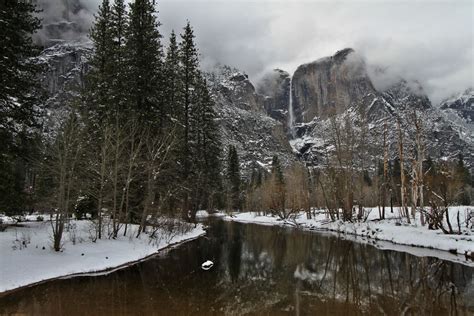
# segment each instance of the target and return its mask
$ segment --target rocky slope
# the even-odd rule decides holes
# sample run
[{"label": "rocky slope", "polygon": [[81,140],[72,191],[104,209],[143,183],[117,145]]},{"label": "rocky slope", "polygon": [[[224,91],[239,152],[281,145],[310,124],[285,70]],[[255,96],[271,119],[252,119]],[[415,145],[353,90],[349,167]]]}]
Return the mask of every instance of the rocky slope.
[{"label": "rocky slope", "polygon": [[444,110],[451,109],[457,112],[459,116],[465,120],[470,123],[474,122],[474,88],[470,88],[465,91],[444,101],[440,103],[440,108]]},{"label": "rocky slope", "polygon": [[260,94],[264,96],[264,106],[267,113],[273,118],[283,123],[288,122],[288,113],[289,91],[290,81],[291,77],[289,73],[280,69],[274,69],[273,71],[265,75],[257,84],[256,91]]},{"label": "rocky slope", "polygon": [[286,135],[286,126],[282,123],[268,115],[265,108],[266,100],[262,95],[257,93],[253,85],[246,74],[236,69],[225,66],[218,66],[207,75],[210,88],[214,97],[221,130],[221,138],[225,147],[232,145],[236,146],[244,172],[248,172],[253,165],[268,166],[271,162],[273,156],[277,155],[285,166],[295,160]]},{"label": "rocky slope", "polygon": [[459,94],[445,100],[440,104],[440,109],[445,113],[449,120],[450,120],[462,127],[466,130],[466,133],[470,133],[471,139],[474,139],[474,88],[471,88]]}]

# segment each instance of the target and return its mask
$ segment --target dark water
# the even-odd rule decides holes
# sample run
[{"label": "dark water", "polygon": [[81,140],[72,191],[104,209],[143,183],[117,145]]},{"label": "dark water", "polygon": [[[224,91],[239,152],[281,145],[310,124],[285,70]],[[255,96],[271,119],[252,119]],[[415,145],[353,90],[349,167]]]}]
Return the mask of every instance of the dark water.
[{"label": "dark water", "polygon": [[[105,276],[85,277],[54,281],[13,293],[0,299],[0,314],[59,315],[216,315],[224,314],[277,315],[283,314],[300,315],[356,315],[360,314],[381,315],[474,315],[474,268],[433,258],[420,258],[404,253],[380,250],[365,244],[360,244],[330,236],[302,232],[289,229],[217,221],[213,221],[207,236],[181,246],[157,257],[123,270]],[[208,258],[216,263],[210,271],[202,271],[199,266]]]}]

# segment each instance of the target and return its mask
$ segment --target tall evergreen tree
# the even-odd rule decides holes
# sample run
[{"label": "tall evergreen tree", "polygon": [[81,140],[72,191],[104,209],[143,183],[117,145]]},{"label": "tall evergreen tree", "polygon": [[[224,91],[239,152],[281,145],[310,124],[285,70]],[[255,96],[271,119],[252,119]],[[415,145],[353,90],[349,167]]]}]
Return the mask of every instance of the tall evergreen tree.
[{"label": "tall evergreen tree", "polygon": [[206,160],[206,173],[211,182],[210,189],[211,196],[222,190],[221,171],[221,161],[222,145],[217,122],[217,115],[215,111],[215,103],[208,89],[207,83],[204,79],[201,83],[201,89],[203,113],[203,117],[202,124],[204,140],[203,154]]},{"label": "tall evergreen tree", "polygon": [[198,183],[195,187],[199,189],[194,191],[196,197],[193,201],[194,207],[211,207],[222,188],[220,173],[220,159],[221,145],[217,125],[215,121],[216,115],[214,109],[214,103],[208,90],[206,82],[202,77],[198,77],[195,88],[193,98],[192,110],[190,114],[190,141],[189,145],[192,152],[192,168],[191,172]]},{"label": "tall evergreen tree", "polygon": [[240,193],[241,185],[241,181],[239,161],[237,152],[235,146],[230,145],[228,150],[227,165],[227,173],[226,175],[227,179],[230,208],[234,210],[237,210],[241,208]]},{"label": "tall evergreen tree", "polygon": [[15,212],[25,208],[25,177],[27,173],[28,164],[25,158],[31,154],[32,144],[31,140],[35,137],[34,127],[38,127],[38,119],[42,112],[41,102],[43,94],[37,77],[41,69],[35,58],[39,52],[32,42],[32,34],[40,28],[40,20],[33,15],[37,11],[35,6],[26,1],[0,1],[0,8],[0,140],[0,210]]},{"label": "tall evergreen tree", "polygon": [[35,32],[40,28],[40,20],[32,15],[36,12],[36,7],[25,1],[2,1],[0,4],[0,36],[1,40],[0,51],[0,125],[3,131],[10,133],[16,133],[24,127],[36,126],[39,113],[38,108],[38,95],[41,91],[37,78],[38,73],[41,69],[35,58],[39,52],[38,48],[33,44],[31,36]]},{"label": "tall evergreen tree", "polygon": [[172,122],[182,117],[182,83],[179,49],[175,32],[172,30],[170,37],[164,67],[165,84],[164,97],[165,111],[169,116],[169,120]]},{"label": "tall evergreen tree", "polygon": [[129,23],[127,37],[126,50],[128,69],[127,80],[127,84],[129,88],[130,102],[133,109],[139,116],[141,121],[154,128],[159,128],[163,120],[163,107],[162,103],[163,89],[162,62],[163,54],[161,42],[161,36],[158,30],[159,23],[156,18],[156,12],[154,6],[150,0],[136,0],[130,4]]},{"label": "tall evergreen tree", "polygon": [[114,64],[112,78],[112,99],[114,104],[116,115],[123,117],[127,116],[128,112],[126,108],[128,97],[126,93],[127,89],[126,74],[127,65],[126,60],[126,37],[128,26],[128,17],[124,0],[115,0],[111,12],[110,22],[112,39],[113,43],[112,50],[112,59]]},{"label": "tall evergreen tree", "polygon": [[111,10],[109,0],[103,0],[97,13],[95,23],[90,32],[90,37],[94,45],[95,49],[94,53],[91,58],[90,63],[92,68],[87,78],[88,97],[87,104],[87,111],[90,119],[94,121],[96,125],[101,123],[104,118],[112,111],[111,106],[113,100],[112,81],[115,67],[113,57],[113,38],[111,20]]},{"label": "tall evergreen tree", "polygon": [[194,41],[195,35],[189,21],[184,28],[179,46],[180,80],[180,87],[179,122],[182,127],[180,133],[180,143],[179,160],[181,171],[181,177],[183,184],[187,189],[183,195],[184,205],[182,209],[195,211],[200,207],[211,207],[216,201],[222,190],[222,184],[220,172],[220,158],[221,146],[215,117],[214,104],[207,85],[199,69],[198,51]]},{"label": "tall evergreen tree", "polygon": [[188,20],[188,22],[182,35],[181,33],[181,41],[179,48],[181,68],[182,88],[182,99],[183,103],[182,108],[182,116],[181,121],[183,126],[181,162],[182,166],[183,178],[186,179],[191,170],[191,165],[192,155],[190,133],[191,135],[191,115],[193,102],[195,95],[196,84],[199,73],[199,69],[198,52],[194,42],[194,32]]},{"label": "tall evergreen tree", "polygon": [[[181,143],[183,126],[181,122],[182,118],[182,92],[181,69],[179,55],[179,47],[176,38],[176,34],[172,31],[170,37],[163,68],[163,110],[164,115],[163,120],[163,126],[165,133],[169,133],[173,134],[174,141],[174,145],[171,151],[172,158],[164,168],[159,185],[164,195],[168,196],[166,208],[171,211],[175,210],[180,201],[181,196],[175,193],[180,191],[183,186],[182,181],[180,164],[179,164],[182,151]],[[167,192],[173,192],[173,194],[165,193]]]}]

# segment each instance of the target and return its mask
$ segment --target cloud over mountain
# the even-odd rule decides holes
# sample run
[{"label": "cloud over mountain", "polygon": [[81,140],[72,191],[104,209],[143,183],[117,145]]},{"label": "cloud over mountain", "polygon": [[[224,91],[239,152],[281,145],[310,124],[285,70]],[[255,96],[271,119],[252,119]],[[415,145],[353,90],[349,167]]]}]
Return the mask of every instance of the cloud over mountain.
[{"label": "cloud over mountain", "polygon": [[[162,33],[166,39],[172,28],[179,32],[188,19],[195,29],[204,67],[209,67],[218,62],[235,66],[247,72],[255,80],[259,78],[269,69],[280,68],[293,72],[298,65],[333,53],[345,47],[352,47],[366,58],[367,64],[384,70],[383,76],[373,76],[376,86],[382,87],[399,77],[419,81],[435,104],[452,94],[474,85],[474,16],[474,4],[470,1],[347,1],[340,2],[326,1],[283,1],[261,0],[248,1],[198,0],[157,0]],[[42,14],[46,23],[58,21],[68,16],[69,20],[76,22],[79,27],[67,35],[68,39],[88,30],[98,5],[98,0],[38,0],[44,10]]]}]

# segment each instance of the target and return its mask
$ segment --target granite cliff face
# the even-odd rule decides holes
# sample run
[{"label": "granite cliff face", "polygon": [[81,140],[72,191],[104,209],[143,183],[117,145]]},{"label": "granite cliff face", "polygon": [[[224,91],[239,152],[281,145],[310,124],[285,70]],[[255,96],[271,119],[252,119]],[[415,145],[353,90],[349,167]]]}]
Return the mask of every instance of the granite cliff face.
[{"label": "granite cliff face", "polygon": [[265,75],[260,81],[257,86],[257,92],[264,96],[264,106],[267,113],[273,118],[283,123],[288,122],[289,91],[291,75],[287,72],[279,69],[274,69],[273,71]]},{"label": "granite cliff face", "polygon": [[71,102],[83,87],[85,82],[85,75],[89,69],[89,65],[87,61],[92,51],[92,47],[90,42],[73,42],[61,42],[53,45],[43,50],[39,58],[39,62],[44,70],[40,77],[41,83],[44,89],[47,93],[47,97],[45,103],[47,114],[43,122],[45,135],[49,135],[58,127],[58,123],[69,113]]},{"label": "granite cliff face", "polygon": [[87,61],[92,51],[91,43],[86,42],[71,42],[67,43],[59,43],[45,49],[40,56],[40,62],[45,66],[45,71],[41,79],[43,86],[47,91],[49,96],[48,103],[48,108],[56,109],[64,105],[65,102],[70,99],[71,94],[77,93],[83,87],[85,76],[89,69]]},{"label": "granite cliff face", "polygon": [[364,59],[355,53],[353,49],[347,48],[337,52],[334,56],[325,57],[310,63],[299,66],[292,77],[287,73],[281,70],[276,70],[264,77],[258,85],[257,91],[265,96],[267,112],[273,117],[283,122],[288,122],[288,111],[290,88],[291,81],[291,89],[295,119],[295,123],[310,123],[314,118],[323,119],[334,114],[340,114],[355,106],[365,106],[370,116],[383,116],[385,112],[394,113],[395,109],[387,108],[385,100],[398,109],[411,108],[426,109],[431,107],[430,101],[425,95],[421,86],[415,82],[408,83],[402,79],[386,91],[380,92],[376,90],[368,74]]},{"label": "granite cliff face", "polygon": [[[356,113],[364,113],[369,127],[369,141],[375,152],[382,146],[380,137],[384,120],[388,123],[390,152],[393,160],[397,155],[396,121],[400,119],[405,137],[408,156],[413,150],[415,136],[414,121],[414,114],[420,119],[426,151],[425,155],[438,159],[454,159],[461,152],[470,165],[474,167],[474,144],[472,136],[473,129],[448,118],[439,108],[434,108],[418,82],[408,82],[402,79],[384,91],[376,91],[368,73],[364,61],[350,49],[345,49],[329,57],[299,67],[293,76],[294,104],[296,120],[297,137],[292,142],[294,148],[303,159],[316,165],[321,162],[321,158],[330,145],[327,140],[329,116],[334,115],[340,118],[344,116],[352,117],[356,127],[359,123]],[[469,98],[465,96],[450,104],[452,109],[456,108],[459,115],[466,117],[470,114]],[[451,107],[445,104],[445,108]]]},{"label": "granite cliff face", "polygon": [[348,48],[337,52],[334,56],[322,58],[314,62],[299,66],[295,72],[292,80],[293,100],[296,122],[306,123],[312,121],[314,117],[325,118],[332,113],[338,114],[344,112],[349,107],[369,94],[373,94],[376,92],[367,74],[364,61],[354,53],[352,49]]}]

